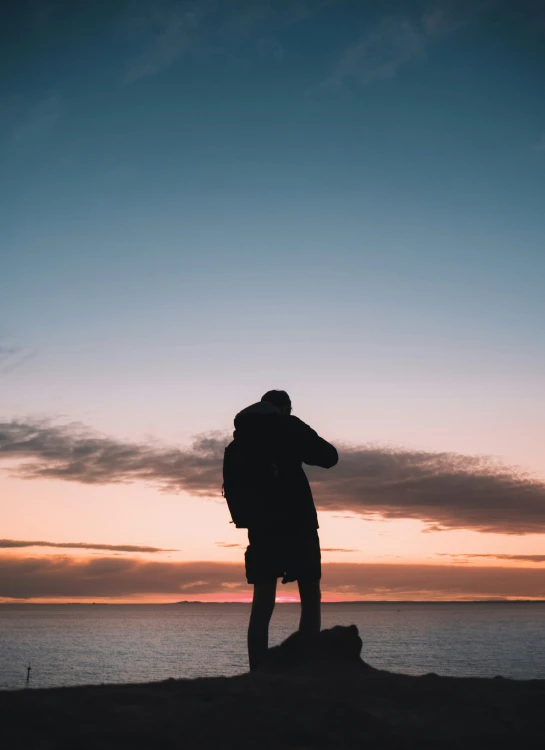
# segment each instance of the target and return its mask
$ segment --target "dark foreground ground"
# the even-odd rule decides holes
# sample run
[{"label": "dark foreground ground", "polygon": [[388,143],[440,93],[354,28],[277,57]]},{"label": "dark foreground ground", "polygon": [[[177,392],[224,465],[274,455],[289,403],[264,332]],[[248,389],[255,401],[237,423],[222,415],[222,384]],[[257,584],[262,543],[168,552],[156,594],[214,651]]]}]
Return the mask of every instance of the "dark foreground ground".
[{"label": "dark foreground ground", "polygon": [[164,681],[159,683],[0,692],[0,747],[4,750],[72,750],[155,749],[232,748],[238,750],[266,748],[358,748],[387,750],[391,748],[438,749],[545,748],[545,681],[527,681],[445,678],[435,676],[411,677],[371,669],[359,658],[361,643],[355,626],[322,631],[319,646],[303,654],[296,635],[271,652],[269,664],[256,672],[235,677]]}]

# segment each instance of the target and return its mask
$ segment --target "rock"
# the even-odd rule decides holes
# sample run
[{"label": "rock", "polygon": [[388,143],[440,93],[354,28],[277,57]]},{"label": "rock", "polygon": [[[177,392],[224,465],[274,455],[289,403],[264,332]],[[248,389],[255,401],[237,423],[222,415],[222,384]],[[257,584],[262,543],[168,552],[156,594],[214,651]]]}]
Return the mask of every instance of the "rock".
[{"label": "rock", "polygon": [[275,670],[279,669],[283,670],[308,665],[338,664],[344,667],[348,664],[353,664],[359,667],[365,666],[369,668],[361,658],[362,641],[356,626],[336,626],[330,629],[322,630],[315,639],[310,640],[299,632],[295,632],[280,645],[270,649],[266,660],[260,669]]}]

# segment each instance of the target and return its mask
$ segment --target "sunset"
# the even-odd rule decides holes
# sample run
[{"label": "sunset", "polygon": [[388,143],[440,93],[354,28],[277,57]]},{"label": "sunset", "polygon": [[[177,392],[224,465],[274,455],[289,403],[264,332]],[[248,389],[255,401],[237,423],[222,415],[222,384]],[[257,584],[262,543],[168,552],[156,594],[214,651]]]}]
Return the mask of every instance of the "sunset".
[{"label": "sunset", "polygon": [[[221,493],[221,466],[224,446],[229,440],[228,424],[223,431],[202,430],[210,425],[196,422],[196,435],[180,447],[161,442],[154,436],[131,442],[58,419],[28,421],[18,417],[2,425],[4,521],[2,527],[9,538],[0,539],[3,600],[86,601],[104,597],[108,601],[248,600],[250,596],[241,561],[247,538],[243,530],[234,528]],[[324,568],[323,588],[326,599],[430,599],[545,598],[543,531],[545,527],[545,488],[536,470],[533,474],[478,454],[468,455],[421,450],[424,439],[417,448],[346,444],[334,473],[308,468],[318,508]],[[320,420],[319,408],[309,406],[306,412],[326,435],[341,430],[334,415]],[[166,411],[164,418],[170,436],[177,431]],[[356,413],[365,422],[365,398]]]},{"label": "sunset", "polygon": [[0,11],[1,56],[0,397],[0,636],[8,646],[0,660],[0,694],[21,688],[235,676],[260,669],[294,631],[303,646],[356,654],[374,670],[453,677],[545,679],[543,632],[545,597],[545,100],[545,12],[540,1],[302,0],[23,0],[6,2]]}]

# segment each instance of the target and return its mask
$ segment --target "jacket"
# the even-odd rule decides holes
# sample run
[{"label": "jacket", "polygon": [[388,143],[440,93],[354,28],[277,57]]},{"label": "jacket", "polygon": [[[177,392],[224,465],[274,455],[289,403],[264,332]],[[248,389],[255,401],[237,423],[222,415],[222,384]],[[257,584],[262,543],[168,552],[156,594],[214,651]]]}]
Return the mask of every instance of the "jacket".
[{"label": "jacket", "polygon": [[235,442],[269,458],[271,475],[275,477],[274,496],[270,507],[252,522],[251,530],[290,531],[308,531],[319,526],[310,484],[303,468],[303,464],[332,468],[338,461],[338,453],[334,446],[323,439],[308,425],[294,415],[284,415],[273,405],[266,402],[259,402],[248,407],[237,414],[234,421],[235,430],[233,434]]}]

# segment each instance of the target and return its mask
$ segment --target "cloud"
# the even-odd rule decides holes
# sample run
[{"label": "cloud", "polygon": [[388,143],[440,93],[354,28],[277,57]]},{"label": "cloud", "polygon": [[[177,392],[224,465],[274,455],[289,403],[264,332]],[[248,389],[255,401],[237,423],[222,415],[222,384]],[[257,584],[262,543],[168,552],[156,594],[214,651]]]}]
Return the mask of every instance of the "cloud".
[{"label": "cloud", "polygon": [[324,552],[347,552],[347,553],[359,551],[360,550],[355,549],[343,548],[323,548],[322,546],[321,551]]},{"label": "cloud", "polygon": [[467,560],[475,558],[482,558],[519,561],[539,563],[545,562],[545,555],[535,554],[511,554],[489,553],[462,553],[458,554],[440,553],[435,553],[439,556],[446,556],[450,558],[462,558],[467,561]]},{"label": "cloud", "polygon": [[341,90],[348,85],[368,85],[377,81],[395,77],[401,68],[412,62],[426,60],[430,49],[444,38],[454,33],[463,26],[477,13],[483,9],[484,3],[446,2],[430,7],[425,13],[409,15],[405,13],[383,16],[371,28],[367,28],[354,43],[349,46],[337,61],[331,74],[317,88],[321,90]]},{"label": "cloud", "polygon": [[0,549],[10,549],[32,547],[37,546],[41,547],[64,548],[73,548],[97,550],[125,552],[141,552],[146,553],[169,552],[180,551],[173,549],[166,549],[149,546],[131,545],[115,545],[79,542],[67,542],[59,543],[44,541],[35,541],[4,539],[0,539]]},{"label": "cloud", "polygon": [[140,51],[127,62],[124,78],[124,83],[132,83],[142,78],[152,76],[163,70],[168,69],[176,59],[193,48],[197,40],[202,22],[213,4],[204,0],[200,2],[191,3],[177,2],[149,3],[145,5],[141,14],[126,20],[126,30]]},{"label": "cloud", "polygon": [[145,4],[133,3],[132,12],[125,20],[123,28],[134,48],[134,54],[127,60],[123,79],[125,83],[133,83],[143,78],[150,77],[170,68],[178,59],[190,54],[199,59],[209,59],[216,56],[229,57],[238,54],[252,54],[261,57],[270,57],[281,63],[286,52],[278,34],[293,25],[307,20],[322,9],[339,0],[301,0],[289,3],[273,3],[268,0],[240,0],[236,3],[222,3],[217,0],[164,0],[159,2]]},{"label": "cloud", "polygon": [[170,491],[185,490],[196,495],[217,494],[221,485],[220,473],[224,442],[213,435],[197,436],[190,448],[185,450],[166,447],[156,444],[140,444],[117,441],[91,432],[80,425],[53,426],[45,422],[25,423],[15,422],[0,424],[0,458],[29,460],[15,474],[24,478],[50,478],[81,482],[87,484],[126,483],[138,480],[153,482]]},{"label": "cloud", "polygon": [[501,465],[485,457],[445,453],[437,453],[370,446],[343,448],[338,466],[326,474],[310,467],[309,476],[315,479],[315,495],[321,510],[344,511],[349,510],[371,519],[378,517],[388,519],[415,519],[429,524],[429,529],[435,531],[446,529],[470,529],[482,532],[514,534],[541,533],[545,531],[545,484],[518,469]]},{"label": "cloud", "polygon": [[30,359],[36,356],[36,352],[19,346],[12,346],[0,345],[0,376],[9,374],[23,365]]},{"label": "cloud", "polygon": [[244,545],[238,543],[234,543],[216,542],[216,545],[221,547],[224,548],[242,548]]},{"label": "cloud", "polygon": [[[428,530],[467,529],[483,532],[512,534],[545,533],[545,484],[516,468],[505,466],[486,457],[409,450],[380,446],[365,446],[340,446],[340,463],[329,472],[308,466],[318,508],[335,514],[352,513],[366,519],[415,519],[428,524]],[[57,426],[44,421],[30,422],[13,421],[0,424],[0,459],[10,460],[13,475],[26,479],[57,479],[92,484],[123,483],[146,481],[170,492],[185,491],[195,496],[211,497],[220,495],[223,449],[229,438],[221,433],[198,435],[189,448],[178,449],[157,443],[129,443],[102,436],[76,424]]]},{"label": "cloud", "polygon": [[[250,593],[242,564],[219,562],[156,562],[130,558],[108,557],[81,560],[67,556],[21,557],[0,556],[0,597],[9,599],[52,598],[155,596],[197,596],[201,594],[237,595]],[[521,598],[545,598],[545,581],[542,569],[513,567],[470,567],[455,565],[407,565],[395,563],[324,563],[322,587],[325,594],[340,594],[354,598],[391,599],[449,599],[506,597]]]},{"label": "cloud", "polygon": [[0,555],[0,597],[26,598],[33,597],[119,597],[143,594],[213,593],[233,590],[231,584],[247,589],[243,570],[241,565],[215,562],[188,562],[184,563],[143,561],[135,558],[105,557],[81,559],[61,555],[23,558]]}]

